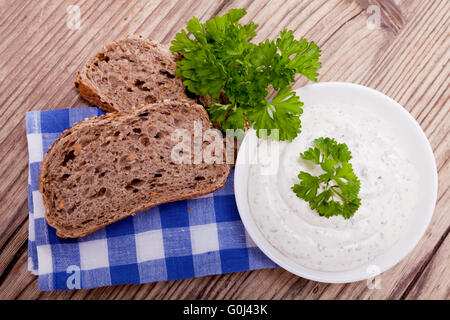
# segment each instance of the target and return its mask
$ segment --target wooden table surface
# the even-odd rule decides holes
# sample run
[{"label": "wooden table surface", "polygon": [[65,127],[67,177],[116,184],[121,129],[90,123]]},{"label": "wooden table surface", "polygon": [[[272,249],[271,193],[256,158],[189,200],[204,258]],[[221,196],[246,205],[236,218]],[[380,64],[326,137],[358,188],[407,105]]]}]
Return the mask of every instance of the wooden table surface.
[{"label": "wooden table surface", "polygon": [[[276,299],[450,299],[450,240],[448,236],[450,221],[450,155],[449,114],[450,0],[312,1],[214,1],[210,0],[156,1],[83,0],[55,1],[0,0],[0,253],[0,299]],[[399,102],[415,117],[425,132],[433,148],[439,174],[439,192],[435,213],[425,235],[414,250],[400,263],[380,276],[378,288],[369,289],[366,281],[349,284],[328,284],[309,281],[277,268],[139,285],[126,285],[74,291],[39,292],[36,278],[27,271],[28,206],[27,201],[27,148],[25,132],[25,111],[88,106],[79,96],[74,86],[75,75],[86,60],[107,42],[134,33],[168,44],[176,32],[194,15],[203,21],[230,9],[245,7],[248,12],[243,21],[252,20],[259,24],[257,41],[276,37],[282,27],[292,29],[297,37],[303,36],[316,42],[323,51],[319,81],[344,81],[357,83],[377,89]],[[79,5],[81,21],[77,30],[76,8],[69,5]],[[294,87],[301,87],[309,82],[300,78]]]}]

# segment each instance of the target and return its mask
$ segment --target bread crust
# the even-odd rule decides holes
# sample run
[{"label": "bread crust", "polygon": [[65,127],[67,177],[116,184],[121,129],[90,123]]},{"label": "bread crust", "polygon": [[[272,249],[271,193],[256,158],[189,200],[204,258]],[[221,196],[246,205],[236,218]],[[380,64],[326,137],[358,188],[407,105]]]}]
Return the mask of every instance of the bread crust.
[{"label": "bread crust", "polygon": [[[211,193],[221,188],[225,184],[231,168],[228,164],[222,164],[226,170],[222,180],[215,184],[210,184],[209,188],[193,193],[183,193],[167,197],[162,201],[148,203],[144,203],[133,210],[117,216],[113,220],[98,226],[84,230],[80,229],[73,230],[72,232],[59,225],[53,217],[55,212],[47,193],[45,189],[52,180],[46,178],[49,171],[49,161],[51,161],[55,147],[63,139],[84,126],[96,126],[98,122],[107,121],[112,121],[123,116],[127,116],[131,113],[119,112],[115,112],[93,117],[80,122],[65,131],[57,138],[44,157],[41,167],[39,179],[39,190],[42,195],[45,211],[45,217],[49,225],[56,229],[57,236],[63,238],[79,238],[85,236],[105,227],[110,224],[116,222],[136,213],[164,203],[194,198]],[[202,106],[195,104],[191,101],[185,100],[180,101],[164,100],[164,101],[152,104],[148,104],[136,107],[131,111],[145,110],[148,106],[164,104],[189,104],[201,111],[204,117],[209,121],[208,115],[206,111]]]},{"label": "bread crust", "polygon": [[98,93],[99,92],[83,81],[83,80],[80,73],[77,74],[76,87],[77,87],[82,98],[83,98],[92,104],[99,107],[101,109],[106,112],[114,112],[119,111],[102,99]]}]

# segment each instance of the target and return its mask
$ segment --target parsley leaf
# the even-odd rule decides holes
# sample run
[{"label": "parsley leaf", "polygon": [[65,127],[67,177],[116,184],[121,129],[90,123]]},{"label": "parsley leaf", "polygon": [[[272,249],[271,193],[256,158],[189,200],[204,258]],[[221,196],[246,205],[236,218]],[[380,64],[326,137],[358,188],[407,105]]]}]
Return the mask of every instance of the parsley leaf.
[{"label": "parsley leaf", "polygon": [[302,170],[298,176],[300,182],[291,187],[295,194],[309,203],[311,209],[316,210],[320,216],[324,216],[328,218],[332,216],[341,215],[346,219],[351,218],[361,205],[361,200],[358,196],[360,189],[360,182],[353,170],[352,166],[349,162],[352,158],[351,153],[346,144],[336,142],[334,139],[321,137],[314,140],[314,147],[310,148],[299,156],[304,160],[308,160],[315,164],[320,166],[324,173],[318,176],[314,176]]},{"label": "parsley leaf", "polygon": [[[249,42],[255,36],[258,25],[253,22],[242,24],[238,22],[246,13],[245,9],[232,9],[224,16],[217,16],[203,24],[195,17],[186,23],[186,30],[181,30],[172,41],[171,51],[181,53],[184,58],[177,62],[176,74],[184,80],[184,84],[190,92],[200,95],[209,95],[216,100],[222,92],[231,103],[225,105],[214,102],[207,110],[212,121],[220,124],[222,130],[231,129],[244,129],[246,124],[258,129],[267,129],[266,134],[257,129],[258,136],[268,137],[277,128],[279,140],[292,140],[301,132],[302,103],[290,86],[295,80],[295,74],[301,74],[313,81],[317,81],[317,69],[321,67],[319,60],[320,50],[316,44],[305,39],[295,40],[292,31],[283,30],[275,41],[267,40],[258,44]],[[266,99],[269,94],[269,87],[279,92],[270,103]]]},{"label": "parsley leaf", "polygon": [[[286,86],[277,93],[273,100],[269,102],[266,100],[262,110],[258,109],[250,110],[247,113],[248,121],[254,124],[254,128],[256,129],[267,129],[267,135],[271,135],[273,129],[278,129],[279,140],[291,140],[296,137],[299,132],[300,134],[301,125],[300,116],[303,111],[301,107],[303,104],[292,90],[290,86]],[[261,132],[260,130],[256,132]]]}]

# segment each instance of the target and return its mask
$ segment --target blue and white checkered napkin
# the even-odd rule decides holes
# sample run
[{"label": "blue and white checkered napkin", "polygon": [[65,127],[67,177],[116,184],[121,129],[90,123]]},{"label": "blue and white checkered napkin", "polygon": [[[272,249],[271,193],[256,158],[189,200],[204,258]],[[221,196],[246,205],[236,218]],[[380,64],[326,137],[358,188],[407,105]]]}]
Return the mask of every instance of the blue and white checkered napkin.
[{"label": "blue and white checkered napkin", "polygon": [[28,252],[29,260],[28,269],[39,276],[39,289],[46,290],[88,288],[129,283],[141,283],[189,278],[277,266],[257,248],[245,231],[235,204],[232,172],[223,188],[211,194],[198,198],[161,205],[122,220],[83,238],[77,239],[61,239],[56,236],[55,229],[48,225],[44,217],[45,211],[39,189],[39,173],[42,160],[49,147],[62,132],[77,122],[104,113],[96,108],[80,108],[49,111],[32,112],[26,113],[26,124],[29,158],[29,177],[28,188],[29,210],[29,241]]}]

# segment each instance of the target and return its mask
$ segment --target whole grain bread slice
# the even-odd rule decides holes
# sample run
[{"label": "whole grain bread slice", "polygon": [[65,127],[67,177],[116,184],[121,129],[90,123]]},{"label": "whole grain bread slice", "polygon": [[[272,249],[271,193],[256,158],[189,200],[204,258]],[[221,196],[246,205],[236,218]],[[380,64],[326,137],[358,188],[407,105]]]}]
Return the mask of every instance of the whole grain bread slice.
[{"label": "whole grain bread slice", "polygon": [[127,111],[134,107],[148,103],[152,103],[166,99],[189,99],[181,79],[175,75],[176,65],[176,57],[166,46],[139,36],[130,35],[126,38],[107,45],[94,56],[88,60],[86,64],[77,75],[76,84],[82,97],[93,104],[108,112]]},{"label": "whole grain bread slice", "polygon": [[[146,105],[124,112],[110,113],[82,121],[64,132],[54,143],[45,156],[41,167],[40,180],[40,190],[46,210],[45,216],[49,224],[56,228],[58,237],[71,238],[82,237],[108,225],[135,213],[163,203],[200,196],[214,191],[223,186],[231,169],[225,162],[190,164],[173,160],[173,148],[180,142],[174,141],[172,136],[176,129],[180,129],[192,136],[195,121],[198,129],[200,123],[203,132],[213,127],[203,106],[186,101],[166,101]],[[200,140],[204,151],[212,141]],[[225,150],[216,158],[225,160]],[[195,139],[191,137],[193,147]],[[190,159],[195,156],[192,152]]]}]

